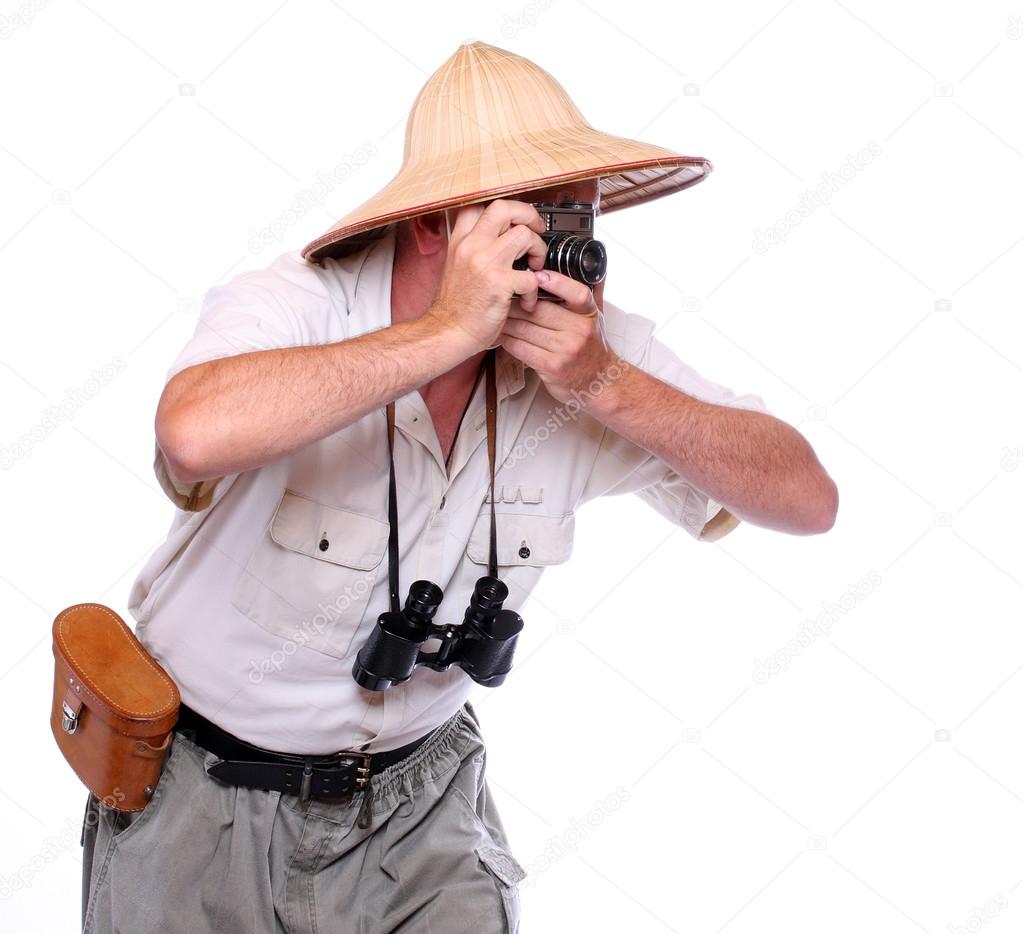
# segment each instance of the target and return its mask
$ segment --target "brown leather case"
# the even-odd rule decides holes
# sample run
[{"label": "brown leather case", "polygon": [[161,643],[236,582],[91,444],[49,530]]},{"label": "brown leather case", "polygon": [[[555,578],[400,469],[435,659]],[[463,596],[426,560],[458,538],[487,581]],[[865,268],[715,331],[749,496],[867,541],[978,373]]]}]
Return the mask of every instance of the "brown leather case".
[{"label": "brown leather case", "polygon": [[80,779],[99,800],[116,811],[143,811],[154,791],[174,735],[172,729],[178,718],[180,695],[177,686],[118,615],[108,607],[93,602],[70,606],[57,615],[52,628],[55,669],[51,730],[62,753]]}]

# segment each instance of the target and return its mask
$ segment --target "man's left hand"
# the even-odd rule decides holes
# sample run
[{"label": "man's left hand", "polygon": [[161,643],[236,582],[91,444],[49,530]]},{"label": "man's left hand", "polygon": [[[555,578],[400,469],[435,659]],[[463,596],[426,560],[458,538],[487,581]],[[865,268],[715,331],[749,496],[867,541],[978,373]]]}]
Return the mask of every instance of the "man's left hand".
[{"label": "man's left hand", "polygon": [[573,390],[583,392],[613,364],[621,361],[606,341],[602,315],[603,281],[592,292],[588,286],[558,272],[545,270],[536,272],[539,279],[546,275],[547,281],[540,281],[541,288],[562,299],[562,304],[540,299],[532,311],[524,311],[517,300],[512,300],[511,309],[502,331],[500,343],[507,351],[538,373],[552,396],[563,403],[573,397]]}]

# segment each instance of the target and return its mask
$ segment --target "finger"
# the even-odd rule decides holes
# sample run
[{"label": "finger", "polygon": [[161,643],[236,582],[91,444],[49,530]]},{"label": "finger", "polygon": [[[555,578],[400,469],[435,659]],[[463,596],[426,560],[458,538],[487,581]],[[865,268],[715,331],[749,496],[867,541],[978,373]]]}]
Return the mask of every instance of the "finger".
[{"label": "finger", "polygon": [[527,255],[527,263],[531,269],[538,270],[543,268],[547,254],[547,243],[529,227],[522,225],[515,225],[496,240],[491,248],[487,251],[490,259],[499,265],[510,266],[523,255]]},{"label": "finger", "polygon": [[595,318],[599,310],[594,306],[591,312],[585,312],[578,309],[567,308],[565,304],[540,298],[532,309],[518,310],[513,306],[508,317],[530,321],[540,326],[559,332],[574,332],[581,329],[584,333],[590,326],[582,323],[581,319]]},{"label": "finger", "polygon": [[[514,317],[528,319],[535,313],[535,309],[524,309],[521,305],[519,296],[515,295],[510,303],[509,318]],[[537,304],[538,306],[541,300],[538,300]]]},{"label": "finger", "polygon": [[515,295],[512,299],[509,310],[509,318],[513,317],[517,318],[530,319],[535,314],[537,309],[543,300],[538,298],[536,302],[529,308],[524,307],[519,295]]},{"label": "finger", "polygon": [[537,304],[538,290],[538,285],[535,273],[530,270],[510,270],[513,294],[519,296],[519,302],[527,310],[532,308]]},{"label": "finger", "polygon": [[503,335],[501,339],[501,346],[527,366],[535,370],[546,371],[550,363],[556,359],[555,355],[520,338],[509,335]]},{"label": "finger", "polygon": [[546,230],[544,222],[535,208],[529,203],[516,200],[498,200],[490,202],[476,221],[474,232],[489,240],[495,240],[508,230],[513,224],[522,224],[532,229],[538,234]]},{"label": "finger", "polygon": [[543,284],[543,288],[548,292],[564,300],[566,307],[573,308],[586,312],[590,311],[590,305],[592,294],[588,286],[583,283],[552,270],[546,270],[549,279]]},{"label": "finger", "polygon": [[481,204],[472,204],[457,208],[447,209],[455,215],[451,237],[453,241],[462,239],[472,231],[479,218],[484,213],[485,205]]},{"label": "finger", "polygon": [[532,321],[516,317],[507,319],[504,324],[502,333],[525,340],[535,345],[551,352],[556,352],[561,345],[560,336],[560,331],[545,327]]}]

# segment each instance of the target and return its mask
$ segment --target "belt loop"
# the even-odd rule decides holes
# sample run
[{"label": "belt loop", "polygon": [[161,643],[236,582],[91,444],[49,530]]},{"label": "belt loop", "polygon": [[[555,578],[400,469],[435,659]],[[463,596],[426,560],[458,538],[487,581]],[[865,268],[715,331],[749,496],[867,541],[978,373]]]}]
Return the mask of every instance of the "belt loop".
[{"label": "belt loop", "polygon": [[357,822],[357,826],[361,829],[366,829],[372,824],[371,803],[371,785],[368,780],[365,786],[364,795]]},{"label": "belt loop", "polygon": [[302,775],[302,779],[300,791],[300,800],[304,801],[308,799],[310,795],[311,782],[313,773],[313,769],[312,765],[313,761],[313,756],[306,756],[304,759],[305,763]]}]

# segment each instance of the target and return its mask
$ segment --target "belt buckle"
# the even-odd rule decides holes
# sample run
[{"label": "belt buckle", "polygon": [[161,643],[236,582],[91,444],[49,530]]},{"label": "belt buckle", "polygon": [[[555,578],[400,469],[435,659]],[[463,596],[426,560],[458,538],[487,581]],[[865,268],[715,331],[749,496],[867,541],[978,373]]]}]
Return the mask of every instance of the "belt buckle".
[{"label": "belt buckle", "polygon": [[[343,752],[339,754],[339,761],[345,765],[356,765],[356,774],[355,785],[358,790],[363,790],[368,783],[370,776],[370,769],[371,755],[366,753],[354,752]],[[361,759],[362,765],[358,767],[357,763]]]},{"label": "belt buckle", "polygon": [[[363,790],[369,782],[371,754],[345,751],[336,754],[337,763],[341,767],[348,767],[355,766],[356,777],[354,782],[356,790]],[[300,800],[305,801],[310,797],[311,787],[316,757],[310,756],[305,756],[299,796]],[[358,763],[361,759],[363,764],[359,767]],[[321,761],[319,765],[325,765]]]}]

